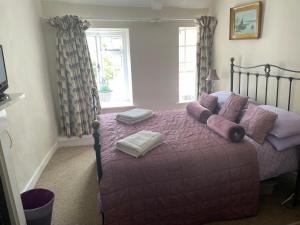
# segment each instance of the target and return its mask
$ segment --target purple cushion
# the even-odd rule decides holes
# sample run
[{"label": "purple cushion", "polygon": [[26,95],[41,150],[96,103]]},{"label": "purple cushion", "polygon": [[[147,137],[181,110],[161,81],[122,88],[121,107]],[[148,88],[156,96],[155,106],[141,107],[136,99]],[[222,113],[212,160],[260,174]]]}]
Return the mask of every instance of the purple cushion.
[{"label": "purple cushion", "polygon": [[274,127],[270,133],[275,136],[279,138],[283,138],[300,134],[300,115],[297,114],[292,112],[287,111],[287,110],[272,106],[268,105],[262,105],[258,107],[271,111],[277,114],[278,115],[278,119],[275,123]]},{"label": "purple cushion", "polygon": [[228,140],[229,140],[233,142],[239,142],[243,139],[245,135],[245,131],[244,128],[237,124],[224,118],[224,117],[217,115],[213,115],[209,117],[207,121],[207,126],[216,133]]},{"label": "purple cushion", "polygon": [[240,123],[241,126],[245,128],[246,134],[256,141],[257,143],[262,144],[264,143],[266,137],[271,130],[277,118],[277,114],[273,112],[263,109],[258,106],[251,104],[249,104],[249,106],[241,120]]},{"label": "purple cushion", "polygon": [[212,112],[213,112],[216,107],[218,103],[218,97],[211,95],[208,94],[204,92],[201,95],[200,100],[201,101],[199,101],[201,105],[208,109]]},{"label": "purple cushion", "polygon": [[231,94],[224,104],[221,108],[220,112],[218,114],[229,120],[234,122],[237,121],[239,115],[244,107],[247,103],[249,98],[245,97],[231,93]]},{"label": "purple cushion", "polygon": [[210,110],[200,105],[200,103],[196,101],[189,103],[186,107],[188,113],[197,120],[203,123],[206,123],[208,118],[211,114]]},{"label": "purple cushion", "polygon": [[295,146],[300,145],[300,135],[297,135],[284,138],[277,138],[277,137],[272,135],[268,135],[267,138],[267,139],[276,149],[276,150],[280,151],[288,149]]}]

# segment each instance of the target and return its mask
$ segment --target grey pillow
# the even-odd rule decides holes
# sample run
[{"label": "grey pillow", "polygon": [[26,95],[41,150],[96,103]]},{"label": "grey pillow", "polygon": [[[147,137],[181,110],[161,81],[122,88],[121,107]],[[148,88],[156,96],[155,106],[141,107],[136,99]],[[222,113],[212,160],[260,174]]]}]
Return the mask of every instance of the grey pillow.
[{"label": "grey pillow", "polygon": [[268,141],[274,146],[276,150],[280,151],[288,149],[295,146],[300,145],[300,135],[297,135],[284,138],[278,138],[272,135],[269,135],[267,138]]},{"label": "grey pillow", "polygon": [[274,112],[278,115],[278,118],[275,123],[273,128],[270,133],[271,134],[279,138],[283,138],[292,136],[300,134],[300,115],[297,114],[292,112],[287,111],[287,110],[272,106],[268,105],[262,105],[258,107]]}]

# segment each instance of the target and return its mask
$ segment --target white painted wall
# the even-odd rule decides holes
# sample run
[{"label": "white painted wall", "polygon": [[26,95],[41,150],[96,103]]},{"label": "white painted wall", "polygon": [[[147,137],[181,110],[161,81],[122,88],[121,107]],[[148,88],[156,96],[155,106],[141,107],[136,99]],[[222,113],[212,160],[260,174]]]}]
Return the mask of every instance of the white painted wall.
[{"label": "white painted wall", "polygon": [[[217,82],[219,90],[230,89],[230,82],[229,69],[230,57],[234,57],[238,63],[245,65],[252,65],[268,63],[296,69],[300,70],[300,25],[299,27],[300,16],[299,12],[300,6],[300,0],[288,0],[284,1],[272,0],[267,0],[263,1],[263,13],[261,38],[253,40],[229,40],[229,22],[230,8],[250,1],[243,0],[217,0],[215,3],[214,13],[217,17],[218,23],[215,34],[214,63],[218,73],[222,80]],[[300,94],[299,81],[292,94],[293,110],[300,113],[300,105],[297,98]],[[282,95],[279,102],[281,107],[287,107],[287,83],[281,86],[280,91]],[[275,81],[267,94],[274,97],[270,100],[270,104],[275,103]],[[260,100],[262,100],[264,95],[264,83],[262,80],[260,88]],[[250,93],[254,94],[253,88]],[[243,91],[245,92],[245,87]]]},{"label": "white painted wall", "polygon": [[[178,27],[183,26],[194,26],[194,21],[182,21],[155,23],[139,22],[105,22],[91,20],[92,27],[101,28],[129,28],[132,75],[133,101],[135,106],[156,109],[171,109],[183,107],[183,104],[177,104],[178,100]],[[206,14],[208,9],[187,9],[165,8],[162,10],[152,10],[148,8],[113,7],[99,6],[94,6],[75,4],[43,2],[43,15],[46,17],[61,16],[67,14],[74,14],[82,17],[93,18],[176,18],[194,18]],[[51,76],[54,82],[56,75],[55,48],[55,30],[45,23],[44,30],[45,35]],[[113,111],[124,110],[123,108],[108,110],[103,110],[104,113]]]},{"label": "white painted wall", "polygon": [[13,141],[13,156],[19,188],[22,191],[31,178],[41,162],[55,144],[57,140],[57,131],[54,113],[53,100],[50,89],[47,62],[45,55],[45,47],[41,28],[39,3],[30,0],[0,0],[1,17],[0,22],[0,44],[3,45],[9,83],[9,87],[8,92],[25,92],[26,98],[12,106],[7,110],[9,131]]}]

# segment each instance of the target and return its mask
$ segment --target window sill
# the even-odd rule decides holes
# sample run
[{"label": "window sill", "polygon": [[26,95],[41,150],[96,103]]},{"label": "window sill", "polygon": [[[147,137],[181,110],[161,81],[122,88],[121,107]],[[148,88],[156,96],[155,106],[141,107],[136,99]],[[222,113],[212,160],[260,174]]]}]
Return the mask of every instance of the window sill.
[{"label": "window sill", "polygon": [[191,102],[195,101],[197,100],[192,100],[190,101],[178,102],[175,104],[180,105],[187,104]]},{"label": "window sill", "polygon": [[114,105],[110,106],[101,106],[101,108],[106,110],[109,109],[107,110],[111,109],[114,109],[123,108],[136,107],[132,104],[123,104],[125,105],[112,106]]}]

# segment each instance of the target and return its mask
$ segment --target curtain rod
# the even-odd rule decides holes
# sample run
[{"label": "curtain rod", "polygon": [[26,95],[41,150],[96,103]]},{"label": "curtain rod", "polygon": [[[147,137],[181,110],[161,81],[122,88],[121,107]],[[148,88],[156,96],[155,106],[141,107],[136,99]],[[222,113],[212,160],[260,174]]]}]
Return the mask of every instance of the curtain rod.
[{"label": "curtain rod", "polygon": [[[88,20],[92,21],[93,20],[97,21],[112,22],[159,22],[176,21],[195,21],[195,18],[116,18],[118,19],[112,18],[89,18],[79,17],[84,20]],[[51,19],[48,17],[40,17],[44,20],[46,20]]]}]

